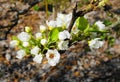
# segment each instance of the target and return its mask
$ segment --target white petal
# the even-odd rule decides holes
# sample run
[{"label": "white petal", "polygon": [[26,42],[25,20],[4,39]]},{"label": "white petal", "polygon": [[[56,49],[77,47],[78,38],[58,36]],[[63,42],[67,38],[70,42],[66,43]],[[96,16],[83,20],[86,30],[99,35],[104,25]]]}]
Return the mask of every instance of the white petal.
[{"label": "white petal", "polygon": [[58,38],[59,36],[60,41],[61,40],[69,39],[70,38],[70,34],[67,30],[63,30],[65,31],[60,32]]},{"label": "white petal", "polygon": [[56,61],[52,60],[48,60],[49,65],[54,66],[57,64]]},{"label": "white petal", "polygon": [[93,50],[93,49],[97,49],[103,46],[104,42],[105,41],[100,41],[99,42],[100,38],[96,38],[94,39],[89,42],[90,49]]},{"label": "white petal", "polygon": [[58,48],[61,50],[67,50],[68,48],[68,43],[70,42],[66,41],[60,41],[58,44]]},{"label": "white petal", "polygon": [[99,30],[105,30],[106,29],[104,24],[102,23],[104,22],[98,21],[94,24],[96,24],[98,26]]},{"label": "white petal", "polygon": [[37,55],[35,55],[34,59],[33,57],[33,61],[37,63],[41,63],[43,58],[41,54]]},{"label": "white petal", "polygon": [[49,27],[56,27],[56,21],[52,20],[50,21],[48,22],[47,20],[46,22]]}]

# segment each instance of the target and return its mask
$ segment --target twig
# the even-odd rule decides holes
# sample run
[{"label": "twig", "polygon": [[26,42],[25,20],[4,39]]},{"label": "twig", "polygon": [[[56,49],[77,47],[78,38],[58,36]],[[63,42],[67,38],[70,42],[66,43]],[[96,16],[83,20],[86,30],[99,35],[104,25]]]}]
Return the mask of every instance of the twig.
[{"label": "twig", "polygon": [[9,25],[4,26],[0,25],[0,29],[8,28],[7,32],[5,33],[5,37],[1,38],[0,37],[0,42],[2,40],[6,40],[7,38],[7,36],[13,28],[15,26],[18,24],[19,16],[24,14],[28,12],[30,8],[31,8],[38,3],[42,1],[43,0],[35,0],[31,3],[30,3],[28,8],[20,11],[16,9],[11,7],[10,9],[11,10],[7,12],[16,12],[17,13],[15,17],[16,18],[11,21],[12,23]]}]

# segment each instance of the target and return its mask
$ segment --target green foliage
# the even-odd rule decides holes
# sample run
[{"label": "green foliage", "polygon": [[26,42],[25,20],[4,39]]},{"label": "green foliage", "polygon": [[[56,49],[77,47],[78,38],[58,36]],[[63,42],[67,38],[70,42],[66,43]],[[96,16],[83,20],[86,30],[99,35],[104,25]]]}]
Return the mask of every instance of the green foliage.
[{"label": "green foliage", "polygon": [[12,40],[17,40],[19,39],[15,36],[12,36]]},{"label": "green foliage", "polygon": [[87,28],[88,30],[88,24],[89,26],[88,20],[83,17],[78,17],[76,21],[76,26],[77,26],[79,30],[83,31]]},{"label": "green foliage", "polygon": [[111,25],[113,23],[109,20],[104,20],[104,22],[103,23],[107,26]]},{"label": "green foliage", "polygon": [[115,38],[110,36],[108,37],[107,38],[110,46],[114,46],[113,45],[115,41]]},{"label": "green foliage", "polygon": [[58,40],[59,28],[54,28],[50,31],[49,36],[49,41],[53,42]]},{"label": "green foliage", "polygon": [[39,7],[40,6],[36,5],[33,7],[35,11],[39,11]]}]

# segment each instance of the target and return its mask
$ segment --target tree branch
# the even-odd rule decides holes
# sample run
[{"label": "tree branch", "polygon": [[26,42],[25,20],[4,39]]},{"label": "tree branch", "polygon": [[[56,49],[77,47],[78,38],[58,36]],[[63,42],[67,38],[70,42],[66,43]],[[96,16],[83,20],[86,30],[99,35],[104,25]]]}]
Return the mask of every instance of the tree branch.
[{"label": "tree branch", "polygon": [[4,26],[0,25],[0,29],[8,28],[7,32],[6,32],[4,37],[2,38],[0,38],[0,40],[6,40],[8,35],[15,25],[16,26],[18,24],[19,16],[24,14],[28,12],[30,8],[31,8],[38,3],[42,1],[43,0],[35,0],[31,3],[30,3],[28,8],[20,11],[15,8],[11,7],[10,6],[10,11],[9,9],[8,13],[11,12],[16,12],[17,13],[14,19],[12,21],[11,19],[11,24]]}]

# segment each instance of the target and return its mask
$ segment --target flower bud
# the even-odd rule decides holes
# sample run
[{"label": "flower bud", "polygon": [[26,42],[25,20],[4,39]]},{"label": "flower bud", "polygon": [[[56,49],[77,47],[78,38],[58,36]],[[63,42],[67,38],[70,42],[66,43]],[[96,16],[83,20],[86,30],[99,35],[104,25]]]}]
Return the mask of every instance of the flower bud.
[{"label": "flower bud", "polygon": [[41,33],[46,31],[47,28],[45,27],[47,26],[41,25],[40,26],[40,31]]},{"label": "flower bud", "polygon": [[42,33],[39,33],[39,32],[35,34],[36,39],[41,39],[42,37]]},{"label": "flower bud", "polygon": [[37,55],[39,53],[40,49],[38,46],[35,46],[35,47],[31,49],[30,53],[34,55]]},{"label": "flower bud", "polygon": [[102,23],[104,22],[98,21],[95,23],[100,31],[101,31],[106,29],[105,25]]},{"label": "flower bud", "polygon": [[46,45],[47,44],[47,40],[46,39],[42,39],[41,42],[42,45]]},{"label": "flower bud", "polygon": [[23,46],[26,47],[30,46],[29,45],[29,43],[27,42],[23,42]]},{"label": "flower bud", "polygon": [[25,51],[21,49],[22,50],[17,51],[17,53],[16,58],[21,59],[26,55],[26,52]]},{"label": "flower bud", "polygon": [[59,41],[60,40],[70,39],[70,35],[71,36],[69,32],[67,30],[63,30],[65,31],[60,32],[58,36],[59,37]]},{"label": "flower bud", "polygon": [[25,32],[29,32],[27,33],[31,32],[31,28],[27,26],[25,28]]},{"label": "flower bud", "polygon": [[19,46],[19,41],[15,40],[11,40],[13,41],[10,41],[10,47],[13,48],[17,46],[18,44]]}]

